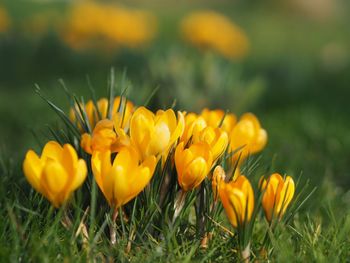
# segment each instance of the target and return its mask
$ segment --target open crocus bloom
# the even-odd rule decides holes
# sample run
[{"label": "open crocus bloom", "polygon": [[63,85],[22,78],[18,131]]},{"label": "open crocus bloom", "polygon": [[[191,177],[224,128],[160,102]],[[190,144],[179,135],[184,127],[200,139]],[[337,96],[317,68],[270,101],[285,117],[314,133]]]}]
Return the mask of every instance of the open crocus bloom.
[{"label": "open crocus bloom", "polygon": [[170,109],[165,111],[160,110],[155,114],[144,107],[139,107],[134,113],[131,118],[130,125],[130,133],[131,141],[136,147],[142,159],[145,159],[149,156],[157,155],[157,158],[162,155],[167,154],[172,145],[173,145],[182,134],[184,129],[184,118],[181,112],[178,112],[178,118],[176,118],[174,111]]},{"label": "open crocus bloom", "polygon": [[262,190],[264,190],[263,198],[262,199],[262,203],[266,217],[269,222],[274,218],[281,219],[284,214],[294,195],[295,189],[295,185],[292,177],[288,176],[284,179],[280,174],[274,172],[267,180],[262,178],[261,185]]},{"label": "open crocus bloom", "polygon": [[71,145],[65,144],[63,147],[54,141],[50,141],[45,146],[40,157],[33,151],[29,150],[26,155],[23,165],[24,174],[33,188],[43,195],[57,208],[67,201],[72,192],[76,190],[85,180],[87,173],[87,169],[85,161],[83,159],[79,159],[75,150]]},{"label": "open crocus bloom", "polygon": [[178,180],[179,184],[184,191],[188,191],[193,189],[200,185],[202,181],[206,178],[210,170],[212,165],[213,159],[210,149],[207,143],[200,142],[193,144],[188,148],[184,149],[184,142],[181,142],[177,147],[175,151],[175,164],[178,176]]},{"label": "open crocus bloom", "polygon": [[98,185],[111,207],[115,209],[127,203],[141,192],[149,182],[153,175],[156,165],[156,156],[150,156],[141,162],[137,150],[130,146],[128,147],[123,147],[116,156],[114,160],[111,163],[111,151],[95,152],[92,157],[91,162],[93,173],[96,181]]}]

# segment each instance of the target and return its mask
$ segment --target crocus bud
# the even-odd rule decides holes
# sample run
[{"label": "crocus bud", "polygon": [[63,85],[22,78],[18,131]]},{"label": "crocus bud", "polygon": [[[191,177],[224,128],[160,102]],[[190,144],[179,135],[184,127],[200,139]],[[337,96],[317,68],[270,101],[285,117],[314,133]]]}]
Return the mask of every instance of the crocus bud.
[{"label": "crocus bud", "polygon": [[175,151],[175,164],[178,176],[178,180],[179,184],[184,191],[188,191],[193,189],[200,185],[202,181],[206,178],[211,168],[213,160],[208,144],[201,142],[193,144],[188,148],[184,148],[184,142],[181,142],[177,147]]},{"label": "crocus bud", "polygon": [[274,172],[267,180],[262,178],[260,182],[261,188],[264,191],[262,199],[262,203],[264,210],[266,218],[270,223],[273,218],[277,218],[280,220],[284,214],[294,195],[295,189],[295,185],[292,177],[288,176],[284,179],[280,174]]},{"label": "crocus bud", "polygon": [[228,183],[222,183],[218,189],[220,198],[225,210],[227,216],[229,220],[233,227],[237,227],[242,226],[245,222],[249,222],[251,218],[254,208],[254,193],[251,185],[248,179],[244,176],[239,176],[236,180]]}]

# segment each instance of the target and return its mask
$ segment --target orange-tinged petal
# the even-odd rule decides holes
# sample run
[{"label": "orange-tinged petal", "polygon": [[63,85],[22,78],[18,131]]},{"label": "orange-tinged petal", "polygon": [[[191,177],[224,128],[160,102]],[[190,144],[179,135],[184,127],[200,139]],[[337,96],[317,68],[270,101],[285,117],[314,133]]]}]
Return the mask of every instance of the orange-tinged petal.
[{"label": "orange-tinged petal", "polygon": [[65,144],[63,147],[62,158],[62,165],[66,171],[69,175],[73,175],[75,173],[76,167],[78,161],[78,157],[76,152],[74,148],[70,145],[69,144]]},{"label": "orange-tinged petal", "polygon": [[83,149],[86,152],[90,154],[92,154],[93,153],[91,140],[91,135],[87,133],[85,133],[81,136],[81,140],[80,145]]}]

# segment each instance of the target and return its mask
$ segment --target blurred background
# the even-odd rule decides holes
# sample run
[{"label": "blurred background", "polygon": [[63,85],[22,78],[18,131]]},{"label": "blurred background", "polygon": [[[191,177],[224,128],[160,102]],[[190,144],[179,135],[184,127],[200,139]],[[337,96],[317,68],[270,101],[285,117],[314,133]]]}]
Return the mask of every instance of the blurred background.
[{"label": "blurred background", "polygon": [[58,122],[55,115],[35,92],[34,84],[38,83],[43,94],[68,112],[69,104],[58,80],[63,79],[69,89],[76,94],[89,98],[89,81],[99,97],[107,95],[107,79],[112,66],[119,78],[126,71],[131,84],[128,96],[137,104],[142,105],[155,88],[159,88],[151,103],[153,108],[169,107],[175,103],[177,109],[199,111],[204,107],[228,109],[238,115],[247,111],[254,112],[268,132],[269,142],[262,154],[263,161],[271,163],[272,158],[277,171],[297,176],[301,172],[319,187],[318,196],[346,193],[340,201],[350,204],[350,139],[350,85],[350,2],[346,0],[274,0],[258,1],[254,0],[176,1],[152,0],[107,1],[1,0],[0,5],[0,146],[12,159],[22,161],[25,150],[36,147],[34,132],[38,137],[46,135],[47,125]]}]

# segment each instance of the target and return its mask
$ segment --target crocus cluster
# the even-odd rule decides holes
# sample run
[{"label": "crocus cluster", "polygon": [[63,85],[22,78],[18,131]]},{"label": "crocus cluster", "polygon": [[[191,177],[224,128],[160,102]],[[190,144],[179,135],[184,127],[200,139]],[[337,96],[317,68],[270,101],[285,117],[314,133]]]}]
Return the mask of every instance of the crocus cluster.
[{"label": "crocus cluster", "polygon": [[[177,113],[172,109],[152,111],[143,106],[137,107],[130,101],[123,97],[116,97],[111,100],[104,98],[97,101],[89,101],[85,104],[76,104],[70,111],[70,120],[80,134],[80,147],[86,154],[86,161],[78,158],[76,149],[68,143],[62,146],[57,142],[51,141],[46,144],[39,158],[33,150],[28,151],[23,164],[24,173],[30,184],[56,207],[60,207],[68,201],[72,194],[84,181],[87,175],[87,162],[98,186],[114,213],[140,194],[155,176],[160,176],[164,169],[171,169],[177,177],[177,186],[182,197],[191,191],[196,191],[204,180],[211,185],[214,207],[220,199],[231,225],[240,231],[244,230],[253,218],[254,210],[259,207],[256,203],[257,194],[247,175],[242,175],[241,167],[249,156],[262,150],[267,142],[267,134],[254,114],[245,112],[239,119],[233,114],[219,109],[215,110],[204,109],[199,113],[179,111]],[[261,201],[267,221],[281,220],[294,195],[295,188],[293,179],[289,176],[284,178],[277,172],[270,176],[261,178],[258,188],[262,196]],[[176,206],[176,217],[181,206]]]}]

